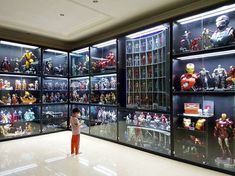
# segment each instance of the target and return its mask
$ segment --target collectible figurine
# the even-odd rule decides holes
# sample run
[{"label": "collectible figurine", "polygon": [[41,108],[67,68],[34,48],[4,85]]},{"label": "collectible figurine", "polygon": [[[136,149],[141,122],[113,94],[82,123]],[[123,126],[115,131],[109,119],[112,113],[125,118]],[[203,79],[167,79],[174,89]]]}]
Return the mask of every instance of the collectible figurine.
[{"label": "collectible figurine", "polygon": [[200,50],[199,42],[200,38],[196,38],[192,39],[190,46],[191,51],[196,51]]},{"label": "collectible figurine", "polygon": [[134,49],[135,47],[135,52],[139,52],[139,44],[138,39],[136,43],[135,41]]},{"label": "collectible figurine", "polygon": [[0,90],[2,90],[4,86],[4,84],[3,79],[0,79]]},{"label": "collectible figurine", "polygon": [[12,94],[12,98],[11,101],[12,105],[16,105],[19,104],[18,97],[16,94]]},{"label": "collectible figurine", "polygon": [[16,73],[20,73],[20,64],[21,60],[18,58],[16,58],[15,61],[15,65],[14,72]]},{"label": "collectible figurine", "polygon": [[186,72],[188,73],[183,74],[180,79],[181,79],[180,83],[181,85],[181,89],[182,91],[189,90],[195,90],[195,87],[194,87],[196,83],[197,78],[198,78],[196,73],[195,72],[195,67],[193,63],[188,63],[186,66]]},{"label": "collectible figurine", "polygon": [[183,118],[183,122],[184,128],[189,129],[191,126],[191,119],[189,118]]},{"label": "collectible figurine", "polygon": [[148,64],[152,64],[152,52],[148,52],[147,56],[148,58]]},{"label": "collectible figurine", "polygon": [[30,69],[32,66],[33,61],[34,63],[34,59],[37,57],[30,51],[28,50],[27,49],[22,57],[22,59],[26,60],[25,61],[24,65],[25,69],[25,71]]},{"label": "collectible figurine", "polygon": [[10,62],[9,62],[7,57],[5,57],[1,64],[1,71],[7,72],[11,72],[12,68]]},{"label": "collectible figurine", "polygon": [[111,92],[111,101],[114,105],[116,102],[116,96],[114,92]]},{"label": "collectible figurine", "polygon": [[29,109],[25,112],[24,117],[24,119],[27,121],[33,121],[35,118],[35,114],[32,110],[31,112],[31,109]]},{"label": "collectible figurine", "polygon": [[35,80],[34,85],[35,90],[38,90],[39,88],[39,84],[37,80]]},{"label": "collectible figurine", "polygon": [[180,42],[180,50],[181,52],[185,52],[189,51],[189,49],[191,45],[191,40],[189,39],[189,35],[192,33],[188,31],[186,31],[185,31],[183,36],[182,34],[182,38]]},{"label": "collectible figurine", "polygon": [[108,92],[105,96],[105,104],[109,104],[110,102],[110,94]]},{"label": "collectible figurine", "polygon": [[144,55],[142,55],[141,60],[141,65],[146,65],[146,56]]},{"label": "collectible figurine", "polygon": [[200,130],[198,131],[203,131],[204,129],[204,125],[206,120],[204,119],[198,119],[196,123],[195,129]]},{"label": "collectible figurine", "polygon": [[225,69],[220,66],[222,65],[218,65],[218,67],[214,69],[213,74],[212,72],[212,76],[214,79],[215,88],[218,89],[224,89],[226,85],[224,84],[227,82],[225,82],[227,75],[227,73]]},{"label": "collectible figurine", "polygon": [[229,22],[229,17],[225,15],[221,15],[223,16],[219,16],[216,20],[216,25],[217,29],[213,34],[211,38],[211,43],[212,43],[214,47],[224,46],[229,44],[233,42],[234,41],[235,33],[234,29],[233,28],[228,26],[230,21]]},{"label": "collectible figurine", "polygon": [[131,41],[129,42],[127,42],[127,53],[131,53],[132,51],[132,45]]},{"label": "collectible figurine", "polygon": [[202,33],[202,37],[203,47],[205,49],[209,49],[213,46],[211,46],[211,41],[210,43],[211,38],[210,33],[212,33],[212,31],[207,28],[204,28]]},{"label": "collectible figurine", "polygon": [[20,97],[20,98],[22,102],[22,104],[32,104],[36,102],[37,100],[34,96],[27,91],[25,91],[25,95],[22,97]]},{"label": "collectible figurine", "polygon": [[50,75],[53,74],[53,66],[52,61],[46,61],[44,68],[44,74]]},{"label": "collectible figurine", "polygon": [[199,73],[199,77],[198,77],[200,81],[201,87],[201,88],[206,90],[210,88],[209,87],[208,83],[211,78],[210,74],[208,70],[205,70],[207,69],[203,67]]},{"label": "collectible figurine", "polygon": [[101,94],[100,97],[100,102],[98,103],[103,104],[105,103],[105,98],[104,94]]},{"label": "collectible figurine", "polygon": [[227,153],[230,158],[230,164],[233,164],[234,162],[230,148],[229,141],[230,140],[234,137],[233,130],[233,121],[230,120],[225,113],[222,113],[220,118],[216,120],[216,124],[214,128],[214,136],[218,138],[218,141],[220,148],[222,152],[222,159],[225,159],[226,153],[227,150]]},{"label": "collectible figurine", "polygon": [[231,89],[235,89],[235,66],[230,66],[230,69],[228,73],[228,78],[226,80],[227,83],[229,88]]},{"label": "collectible figurine", "polygon": [[64,69],[61,64],[57,67],[54,67],[53,71],[55,75],[60,75],[60,76],[64,75]]},{"label": "collectible figurine", "polygon": [[23,79],[22,84],[22,90],[26,90],[27,88],[27,84],[25,79]]}]

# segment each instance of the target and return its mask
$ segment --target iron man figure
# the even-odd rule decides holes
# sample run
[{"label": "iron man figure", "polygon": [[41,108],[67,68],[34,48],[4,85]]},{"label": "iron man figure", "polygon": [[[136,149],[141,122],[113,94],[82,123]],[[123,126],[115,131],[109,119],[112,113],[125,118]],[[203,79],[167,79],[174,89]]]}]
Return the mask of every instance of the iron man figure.
[{"label": "iron man figure", "polygon": [[195,89],[194,86],[196,83],[196,81],[198,77],[196,73],[195,72],[195,67],[193,63],[188,63],[186,66],[186,73],[182,75],[180,79],[182,80],[180,82],[181,86],[181,90],[193,90]]},{"label": "iron man figure", "polygon": [[214,128],[214,136],[217,137],[218,137],[218,142],[222,151],[222,155],[224,160],[225,158],[226,150],[229,156],[231,160],[230,159],[230,164],[233,164],[233,160],[231,151],[230,149],[229,140],[234,136],[233,131],[233,122],[229,119],[225,113],[222,113],[220,118],[216,120],[216,124]]},{"label": "iron man figure", "polygon": [[230,66],[230,71],[229,69],[228,76],[229,76],[226,80],[226,81],[228,84],[229,88],[233,89],[234,87],[235,89],[234,85],[235,87],[235,66]]}]

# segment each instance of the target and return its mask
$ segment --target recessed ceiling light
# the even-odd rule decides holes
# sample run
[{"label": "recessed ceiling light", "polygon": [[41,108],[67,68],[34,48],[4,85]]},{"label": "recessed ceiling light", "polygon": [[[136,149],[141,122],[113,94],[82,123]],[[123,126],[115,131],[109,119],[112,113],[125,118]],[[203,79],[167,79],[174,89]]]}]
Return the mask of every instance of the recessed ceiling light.
[{"label": "recessed ceiling light", "polygon": [[65,16],[62,12],[60,15],[61,16]]},{"label": "recessed ceiling light", "polygon": [[98,3],[100,1],[96,0],[93,0],[93,3]]}]

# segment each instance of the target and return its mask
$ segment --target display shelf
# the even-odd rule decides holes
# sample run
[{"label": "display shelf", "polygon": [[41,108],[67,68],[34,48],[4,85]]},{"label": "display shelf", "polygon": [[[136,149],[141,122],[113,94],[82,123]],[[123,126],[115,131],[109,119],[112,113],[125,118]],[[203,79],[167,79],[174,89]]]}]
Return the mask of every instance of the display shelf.
[{"label": "display shelf", "polygon": [[235,91],[235,90],[233,91],[227,90],[229,91],[224,90],[226,91],[220,90],[222,91],[193,91],[195,92],[191,91],[173,91],[173,94],[176,95],[217,95],[215,96],[224,95],[234,95]]},{"label": "display shelf", "polygon": [[210,118],[214,116],[213,114],[209,115],[205,115],[201,114],[202,115],[198,114],[189,114],[183,113],[185,114],[177,114],[177,116],[188,117],[190,117],[194,118],[192,117],[199,118]]},{"label": "display shelf", "polygon": [[0,107],[16,107],[29,106],[38,106],[42,105],[39,103],[35,103],[37,104],[25,104],[11,105],[1,105],[0,103]]},{"label": "display shelf", "polygon": [[127,128],[132,128],[144,130],[148,130],[161,133],[166,135],[169,136],[170,136],[170,131],[156,128],[152,127],[139,126],[135,125],[129,125],[128,123]]},{"label": "display shelf", "polygon": [[68,93],[68,90],[45,90],[44,88],[43,92],[64,92]]},{"label": "display shelf", "polygon": [[89,105],[89,101],[88,103],[82,103],[71,101],[70,100],[70,104],[79,105]]},{"label": "display shelf", "polygon": [[39,74],[28,74],[24,73],[10,72],[1,72],[0,70],[0,75],[3,76],[13,76],[11,77],[17,76],[18,77],[19,76],[33,78],[42,76]]},{"label": "display shelf", "polygon": [[100,77],[105,76],[114,75],[118,73],[115,71],[111,71],[113,72],[101,73],[91,73],[90,75],[91,77],[98,76],[102,76]]},{"label": "display shelf", "polygon": [[208,132],[204,131],[194,130],[192,130],[181,127],[177,127],[176,129],[178,130],[185,131],[191,133],[203,134],[203,135]]},{"label": "display shelf", "polygon": [[45,103],[44,101],[43,105],[61,105],[68,104],[68,102],[59,102]]},{"label": "display shelf", "polygon": [[35,122],[40,122],[40,119],[35,119],[33,120],[18,120],[13,122],[5,123],[0,123],[0,126],[11,125],[11,126],[18,123],[22,123]]},{"label": "display shelf", "polygon": [[53,75],[44,75],[41,77],[46,78],[54,78],[54,79],[58,78],[62,78],[67,79],[69,77],[65,76]]},{"label": "display shelf", "polygon": [[198,147],[202,148],[206,150],[207,148],[208,147],[204,144],[200,144],[202,145],[199,144],[196,144],[190,141],[188,141],[184,140],[180,141],[179,140],[175,142],[185,145]]},{"label": "display shelf", "polygon": [[116,89],[114,88],[112,89],[98,89],[100,90],[92,89],[90,90],[94,91],[102,91],[100,92],[105,91],[116,91]]},{"label": "display shelf", "polygon": [[100,104],[96,103],[98,104],[94,103],[90,103],[91,106],[97,106],[110,107],[118,107],[118,105],[114,104]]}]

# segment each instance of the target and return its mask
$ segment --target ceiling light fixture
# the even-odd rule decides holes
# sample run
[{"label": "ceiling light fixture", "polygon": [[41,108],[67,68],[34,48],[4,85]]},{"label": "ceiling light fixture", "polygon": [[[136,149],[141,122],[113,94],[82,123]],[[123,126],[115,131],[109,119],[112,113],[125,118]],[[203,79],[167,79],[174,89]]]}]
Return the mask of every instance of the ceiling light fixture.
[{"label": "ceiling light fixture", "polygon": [[65,16],[65,14],[61,13],[60,16]]},{"label": "ceiling light fixture", "polygon": [[98,3],[100,1],[96,0],[91,1],[94,3]]},{"label": "ceiling light fixture", "polygon": [[110,40],[99,44],[94,45],[93,47],[101,48],[104,47],[116,44],[116,39],[112,39],[114,40]]},{"label": "ceiling light fixture", "polygon": [[13,46],[25,48],[31,49],[35,49],[39,47],[28,45],[22,44],[10,42],[4,41],[0,41],[0,44]]}]

